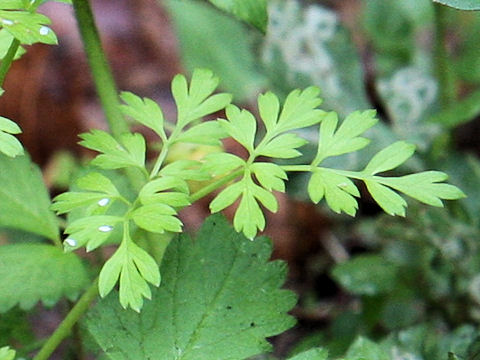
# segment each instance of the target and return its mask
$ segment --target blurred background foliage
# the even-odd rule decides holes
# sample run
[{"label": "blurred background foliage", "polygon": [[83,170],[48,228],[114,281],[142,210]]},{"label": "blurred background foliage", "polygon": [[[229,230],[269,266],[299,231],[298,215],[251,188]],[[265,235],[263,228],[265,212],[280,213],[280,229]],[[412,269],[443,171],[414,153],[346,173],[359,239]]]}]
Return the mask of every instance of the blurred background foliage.
[{"label": "blurred background foliage", "polygon": [[[445,209],[434,209],[411,203],[406,218],[386,216],[366,197],[361,204],[360,216],[355,219],[331,214],[326,208],[309,204],[305,191],[306,176],[291,176],[287,195],[280,195],[281,212],[270,217],[267,232],[275,242],[275,255],[288,261],[291,271],[288,285],[301,296],[293,314],[300,320],[295,328],[273,340],[279,357],[316,347],[326,347],[332,356],[343,356],[348,349],[370,349],[370,359],[434,360],[439,359],[479,359],[480,285],[480,245],[479,240],[480,179],[480,12],[457,11],[426,0],[268,0],[268,23],[263,34],[261,23],[251,27],[201,0],[95,0],[94,5],[103,39],[120,88],[157,100],[169,118],[175,112],[168,85],[176,72],[190,72],[197,67],[208,67],[222,79],[221,89],[235,94],[234,101],[254,111],[256,94],[268,89],[284,97],[290,90],[315,85],[322,89],[323,109],[336,111],[342,118],[353,111],[375,108],[382,122],[367,134],[373,143],[361,152],[336,158],[333,166],[356,170],[365,165],[374,152],[401,138],[417,145],[417,154],[400,171],[436,169],[450,173],[450,181],[464,191],[469,198],[447,204]],[[0,101],[3,116],[18,120],[24,131],[22,140],[34,159],[43,166],[45,179],[53,194],[65,188],[69,178],[82,170],[82,159],[89,156],[76,145],[78,133],[92,127],[105,127],[95,95],[69,6],[52,2],[41,8],[52,20],[61,45],[57,47],[34,46],[15,63],[4,87],[9,89]],[[0,330],[0,342],[18,346],[30,342],[33,332],[48,333],[49,328],[39,329],[38,318],[53,316],[50,311],[33,316],[16,309],[2,316],[18,319],[13,327]],[[184,222],[195,230],[209,211],[204,202],[183,213]],[[177,150],[180,157],[197,157],[208,149],[199,147]],[[316,129],[306,129],[300,134],[314,143],[318,136]],[[315,146],[303,148],[304,158],[313,158]],[[240,151],[227,142],[232,151]]]}]

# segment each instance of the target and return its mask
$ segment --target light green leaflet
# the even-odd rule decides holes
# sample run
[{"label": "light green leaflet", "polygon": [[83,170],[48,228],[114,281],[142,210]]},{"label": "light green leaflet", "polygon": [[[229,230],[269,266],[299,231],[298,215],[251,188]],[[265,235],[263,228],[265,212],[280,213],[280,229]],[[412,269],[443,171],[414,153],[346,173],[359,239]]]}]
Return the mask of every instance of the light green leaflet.
[{"label": "light green leaflet", "polygon": [[22,146],[18,139],[11,134],[21,134],[21,130],[16,123],[4,117],[0,117],[0,152],[10,157],[14,157],[18,155],[22,155],[24,151]]},{"label": "light green leaflet", "polygon": [[[13,10],[0,10],[0,26],[2,27],[23,44],[30,45],[38,42],[48,44],[57,44],[57,37],[51,28],[47,26],[51,21],[45,16],[34,12]],[[2,4],[0,8],[5,8]]]}]

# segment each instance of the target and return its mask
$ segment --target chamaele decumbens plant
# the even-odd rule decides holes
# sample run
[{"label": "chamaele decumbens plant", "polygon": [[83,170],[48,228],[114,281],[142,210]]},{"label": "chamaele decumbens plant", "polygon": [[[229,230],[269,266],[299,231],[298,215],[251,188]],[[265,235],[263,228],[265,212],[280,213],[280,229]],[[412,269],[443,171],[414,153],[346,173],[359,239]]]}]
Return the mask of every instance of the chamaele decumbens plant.
[{"label": "chamaele decumbens plant", "polygon": [[[375,110],[356,111],[340,121],[336,113],[320,110],[320,90],[315,87],[292,91],[282,104],[275,94],[266,92],[258,97],[258,115],[233,105],[231,94],[215,93],[220,80],[207,69],[196,69],[189,82],[183,74],[175,76],[170,87],[177,107],[177,119],[165,119],[161,108],[153,101],[128,92],[118,94],[102,51],[88,1],[74,0],[73,6],[111,132],[95,130],[80,135],[81,145],[99,153],[67,192],[57,195],[51,204],[40,176],[14,135],[21,131],[15,122],[0,116],[1,192],[12,194],[11,201],[0,204],[1,225],[35,233],[52,241],[53,245],[43,243],[11,243],[0,247],[0,312],[5,312],[17,304],[27,310],[40,300],[47,305],[56,303],[61,297],[76,298],[80,292],[85,291],[56,330],[33,359],[47,359],[100,295],[100,299],[85,317],[85,326],[95,343],[111,359],[243,359],[270,350],[265,338],[280,333],[292,326],[295,321],[286,313],[296,304],[293,293],[280,289],[285,277],[285,265],[280,262],[268,262],[272,247],[266,238],[255,236],[265,228],[264,208],[276,213],[278,205],[274,192],[284,192],[289,172],[309,172],[308,193],[314,204],[324,199],[333,212],[355,215],[360,194],[355,181],[363,182],[372,197],[387,214],[405,216],[406,202],[400,193],[426,204],[441,207],[443,199],[457,199],[464,196],[461,190],[445,182],[447,174],[436,171],[428,171],[397,177],[382,174],[400,166],[414,154],[414,146],[402,141],[396,142],[376,154],[361,171],[322,167],[324,159],[357,151],[367,146],[370,141],[361,135],[376,124]],[[21,46],[36,43],[55,44],[56,38],[46,17],[35,11],[43,1],[2,0],[0,4],[0,42],[8,44],[0,66],[0,87],[13,60],[21,55]],[[194,242],[183,233],[178,211],[218,190],[210,206],[211,213],[217,213],[237,202],[232,230],[223,217],[215,215],[207,219]],[[173,147],[180,143],[221,146],[224,138],[232,138],[248,151],[246,159],[223,151],[210,153],[201,160],[166,161]],[[91,282],[85,265],[74,251],[83,247],[89,252],[111,244],[118,245],[112,256],[102,265],[97,278]],[[298,164],[293,160],[301,156],[301,147],[308,142],[295,131],[312,126],[318,127],[319,138],[316,156],[309,164]],[[158,137],[161,149],[152,161],[145,159],[148,145],[143,135],[129,131],[126,119],[131,119],[152,130]],[[313,350],[293,359],[326,359],[326,351]],[[50,211],[67,215],[63,241],[59,235],[59,220]],[[15,350],[0,348],[0,359],[14,359]],[[202,120],[224,110],[225,118]]]}]

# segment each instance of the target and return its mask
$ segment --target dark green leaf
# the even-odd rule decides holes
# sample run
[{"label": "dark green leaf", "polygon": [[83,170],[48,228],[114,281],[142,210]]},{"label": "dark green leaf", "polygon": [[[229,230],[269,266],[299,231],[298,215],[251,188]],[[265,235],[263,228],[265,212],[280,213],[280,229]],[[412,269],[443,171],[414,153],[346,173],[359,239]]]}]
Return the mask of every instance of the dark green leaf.
[{"label": "dark green leaf", "polygon": [[264,339],[282,332],[293,325],[294,320],[285,313],[295,304],[295,296],[291,292],[279,289],[285,278],[285,265],[280,262],[267,262],[271,254],[271,244],[267,239],[261,238],[251,241],[234,232],[222,216],[212,216],[205,223],[194,242],[184,234],[171,242],[164,257],[161,268],[162,278],[161,286],[153,291],[152,300],[145,304],[140,314],[122,309],[113,295],[98,303],[88,314],[86,324],[89,332],[110,359],[181,359],[202,360],[223,359],[239,360],[271,350],[271,345]]},{"label": "dark green leaf", "polygon": [[19,156],[13,159],[0,154],[0,227],[8,227],[15,228],[35,233],[46,237],[50,239],[54,239],[58,238],[58,226],[56,218],[49,209],[50,204],[50,200],[40,172],[36,166],[32,164],[28,156]]},{"label": "dark green leaf", "polygon": [[31,309],[40,299],[45,305],[52,306],[64,295],[73,301],[88,283],[86,271],[79,258],[73,253],[67,254],[57,247],[41,244],[15,244],[0,246],[0,286],[2,293],[0,300],[0,312],[5,312],[18,303],[22,309]]}]

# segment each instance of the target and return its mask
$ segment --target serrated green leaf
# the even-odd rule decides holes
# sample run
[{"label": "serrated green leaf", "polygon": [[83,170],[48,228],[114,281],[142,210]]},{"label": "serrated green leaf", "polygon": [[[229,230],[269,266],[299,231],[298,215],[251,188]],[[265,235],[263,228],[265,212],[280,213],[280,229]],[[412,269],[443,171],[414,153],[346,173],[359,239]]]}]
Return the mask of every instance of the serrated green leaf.
[{"label": "serrated green leaf", "polygon": [[43,244],[14,244],[0,246],[0,286],[2,293],[0,300],[0,312],[5,312],[17,304],[23,309],[27,310],[31,308],[40,300],[46,305],[53,306],[61,297],[66,296],[73,301],[89,282],[85,269],[80,260],[75,254],[66,254],[59,248]]},{"label": "serrated green leaf", "polygon": [[394,143],[377,153],[369,162],[365,168],[364,172],[372,175],[390,170],[395,168],[402,164],[414,154],[415,150],[415,145],[406,143],[407,142],[399,141]]},{"label": "serrated green leaf", "polygon": [[[115,360],[126,359],[190,359],[201,360],[222,359],[241,360],[270,350],[271,346],[264,338],[283,332],[294,324],[294,319],[285,313],[295,304],[295,296],[292,292],[278,289],[285,280],[286,268],[282,262],[268,262],[272,249],[271,243],[265,238],[260,238],[253,242],[234,232],[222,216],[212,216],[206,221],[194,242],[185,234],[170,243],[161,265],[162,283],[158,289],[153,289],[152,300],[145,304],[140,314],[122,309],[113,295],[102,300],[88,313],[86,325],[89,332],[108,357]],[[169,321],[156,321],[156,319],[169,319]]]},{"label": "serrated green leaf", "polygon": [[94,216],[89,216],[78,219],[69,224],[65,230],[65,233],[70,234],[64,242],[65,251],[72,251],[86,245],[86,250],[91,251],[102,245],[114,232],[114,230],[117,224],[123,221],[123,217],[108,215],[92,215]]},{"label": "serrated green leaf", "polygon": [[1,19],[0,25],[14,37],[19,40],[23,44],[30,45],[38,42],[48,44],[58,44],[57,38],[53,30],[46,25],[50,24],[50,20],[44,15],[27,11],[10,11],[0,10],[0,18]]},{"label": "serrated green leaf", "polygon": [[233,204],[241,195],[244,189],[244,185],[242,181],[239,181],[228,186],[219,193],[210,204],[210,209],[213,214],[220,211]]},{"label": "serrated green leaf", "polygon": [[289,360],[328,360],[328,351],[324,349],[316,348],[315,349],[311,349],[307,351],[301,353],[288,359]]},{"label": "serrated green leaf", "polygon": [[95,129],[90,132],[79,135],[83,140],[79,143],[83,146],[101,153],[92,162],[92,164],[104,169],[117,169],[132,166],[138,167],[144,169],[146,147],[145,140],[142,135],[138,134],[126,133],[121,135],[120,142],[118,142],[108,133],[104,131]]},{"label": "serrated green leaf", "polygon": [[435,2],[452,7],[457,9],[464,10],[480,10],[480,0],[432,0]]},{"label": "serrated green leaf", "polygon": [[172,93],[177,106],[177,127],[182,128],[194,121],[223,109],[230,103],[232,98],[230,94],[220,94],[212,95],[219,83],[219,79],[213,75],[212,71],[205,69],[195,69],[192,76],[189,88],[186,79],[183,75],[176,75],[172,82]]},{"label": "serrated green leaf", "polygon": [[50,202],[49,196],[40,172],[36,165],[31,162],[28,156],[18,156],[13,159],[0,154],[0,226],[19,229],[27,231],[52,239],[58,239],[58,223],[53,213],[49,210]]},{"label": "serrated green leaf", "polygon": [[396,215],[405,216],[405,209],[407,205],[406,201],[402,197],[392,190],[385,186],[373,181],[365,180],[366,185],[368,190],[372,197],[383,210],[388,214],[393,216]]},{"label": "serrated green leaf", "polygon": [[123,308],[131,307],[135,311],[139,312],[143,305],[143,298],[151,299],[151,291],[147,283],[148,282],[157,287],[160,283],[160,273],[157,265],[155,261],[149,254],[139,247],[127,236],[127,237],[114,254],[105,264],[100,273],[99,280],[99,292],[102,298],[109,294],[120,277],[120,290],[119,297],[120,303]]},{"label": "serrated green leaf", "polygon": [[252,241],[257,234],[258,230],[263,231],[265,227],[265,219],[262,211],[252,192],[249,188],[245,188],[239,206],[236,210],[233,223],[236,231],[241,232]]},{"label": "serrated green leaf", "polygon": [[158,233],[164,233],[165,231],[174,232],[182,232],[182,222],[175,216],[177,213],[173,208],[165,204],[157,203],[149,203],[134,210],[131,214],[132,220],[140,227],[148,231]]},{"label": "serrated green leaf", "polygon": [[378,119],[375,118],[376,113],[372,110],[362,112],[356,111],[348,115],[337,130],[338,118],[336,113],[329,113],[322,122],[320,129],[319,141],[317,155],[312,163],[317,165],[327,157],[340,155],[359,150],[368,145],[369,140],[358,136],[377,123]]},{"label": "serrated green leaf", "polygon": [[0,348],[0,360],[14,360],[15,358],[16,353],[15,350],[11,349],[7,346]]},{"label": "serrated green leaf", "polygon": [[120,196],[120,195],[116,187],[109,178],[97,172],[91,172],[86,175],[76,180],[76,183],[78,187],[84,190],[94,191],[99,192],[110,195],[114,197]]},{"label": "serrated green leaf", "polygon": [[219,8],[254,26],[261,31],[265,33],[266,31],[268,17],[267,10],[267,0],[208,0],[213,4]]},{"label": "serrated green leaf", "polygon": [[142,98],[130,92],[122,92],[120,96],[122,100],[127,104],[125,105],[121,105],[122,112],[139,122],[145,126],[151,129],[165,142],[167,139],[164,128],[164,116],[162,111],[156,102],[148,98]]},{"label": "serrated green leaf", "polygon": [[309,181],[308,188],[308,192],[311,199],[314,203],[317,203],[325,196],[328,206],[335,212],[339,213],[344,212],[350,216],[354,216],[358,208],[358,204],[354,197],[359,197],[360,194],[357,188],[351,180],[345,176],[335,173],[334,169],[317,168],[313,173]]},{"label": "serrated green leaf", "polygon": [[269,191],[273,191],[272,190],[284,192],[285,190],[285,184],[284,180],[288,179],[286,172],[279,166],[277,164],[261,162],[256,162],[251,165],[250,169],[262,187]]},{"label": "serrated green leaf", "polygon": [[320,92],[319,88],[311,86],[302,91],[297,89],[292,91],[287,97],[283,106],[277,125],[278,125],[277,132],[284,132],[314,125],[320,123],[325,116],[325,112],[315,108],[320,105],[322,101],[318,96]]},{"label": "serrated green leaf", "polygon": [[253,196],[265,207],[272,212],[276,212],[278,209],[278,203],[275,197],[272,193],[257,185],[250,181],[249,184],[249,188]]},{"label": "serrated green leaf", "polygon": [[225,131],[233,138],[243,146],[251,153],[253,152],[253,146],[257,127],[255,118],[250,112],[244,109],[241,110],[233,104],[226,107],[226,114],[228,121],[222,119],[218,120]]},{"label": "serrated green leaf", "polygon": [[345,288],[352,293],[358,295],[366,295],[370,296],[387,293],[396,285],[395,280],[397,275],[398,269],[395,265],[390,263],[378,255],[359,255],[345,262],[335,265],[332,272],[333,278]]},{"label": "serrated green leaf", "polygon": [[466,196],[465,194],[455,186],[441,182],[446,180],[448,177],[445,173],[437,171],[427,171],[395,178],[386,178],[376,177],[379,182],[405,194],[419,201],[432,206],[441,207],[443,206],[442,199],[449,200],[458,199]]},{"label": "serrated green leaf", "polygon": [[302,154],[296,149],[308,143],[305,139],[303,139],[297,135],[292,133],[287,133],[274,138],[263,146],[259,146],[255,151],[256,154],[270,157],[274,158],[285,159],[297,157]]},{"label": "serrated green leaf", "polygon": [[84,192],[67,192],[61,194],[57,196],[53,199],[54,203],[51,205],[50,209],[54,211],[58,214],[64,214],[69,212],[77,208],[82,207],[90,206],[94,204],[98,204],[100,206],[106,206],[111,202],[111,198],[102,193]]},{"label": "serrated green leaf", "polygon": [[278,119],[280,108],[280,103],[277,96],[273,92],[268,92],[258,96],[258,108],[260,116],[262,120],[265,125],[267,132],[273,131]]},{"label": "serrated green leaf", "polygon": [[208,121],[194,126],[182,133],[176,138],[175,142],[180,142],[198,144],[218,146],[222,144],[220,140],[228,136],[228,135],[223,129],[217,121]]},{"label": "serrated green leaf", "polygon": [[[190,204],[188,195],[189,191],[188,184],[182,179],[174,177],[162,177],[148,182],[140,191],[138,197],[142,204],[160,203],[175,207],[182,207]],[[175,191],[171,191],[165,192],[165,190],[178,190],[181,192]]]}]

